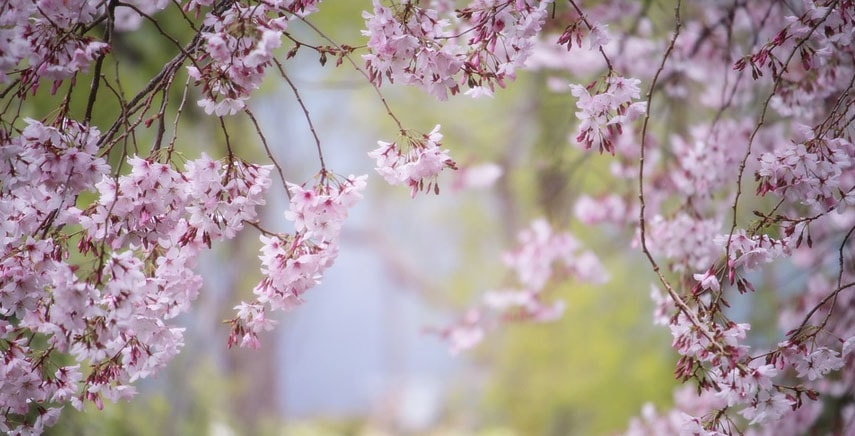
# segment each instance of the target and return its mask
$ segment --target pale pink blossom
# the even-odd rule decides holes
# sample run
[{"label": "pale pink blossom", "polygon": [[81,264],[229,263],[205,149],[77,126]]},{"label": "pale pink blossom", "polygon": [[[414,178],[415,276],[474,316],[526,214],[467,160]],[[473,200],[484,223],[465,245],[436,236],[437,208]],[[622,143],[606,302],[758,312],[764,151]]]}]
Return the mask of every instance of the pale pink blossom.
[{"label": "pale pink blossom", "polygon": [[614,155],[613,143],[623,132],[623,125],[628,123],[638,118],[646,112],[646,102],[632,101],[640,98],[639,79],[628,79],[618,76],[610,76],[605,79],[601,89],[595,88],[595,94],[589,93],[593,86],[585,87],[574,84],[570,84],[571,94],[578,99],[576,105],[579,110],[576,114],[576,118],[580,121],[575,140],[586,149],[595,148],[601,152],[606,151]]},{"label": "pale pink blossom", "polygon": [[378,148],[367,154],[376,160],[376,170],[390,185],[406,185],[410,187],[412,198],[420,191],[439,193],[438,176],[444,168],[457,169],[456,164],[451,158],[447,149],[443,151],[441,142],[443,135],[439,132],[440,126],[438,125],[428,134],[404,137],[407,145],[378,141]]},{"label": "pale pink blossom", "polygon": [[492,163],[485,163],[481,164],[464,166],[460,168],[455,172],[455,176],[451,187],[454,190],[471,189],[482,189],[487,188],[495,184],[498,179],[502,177],[504,170],[498,164]]}]

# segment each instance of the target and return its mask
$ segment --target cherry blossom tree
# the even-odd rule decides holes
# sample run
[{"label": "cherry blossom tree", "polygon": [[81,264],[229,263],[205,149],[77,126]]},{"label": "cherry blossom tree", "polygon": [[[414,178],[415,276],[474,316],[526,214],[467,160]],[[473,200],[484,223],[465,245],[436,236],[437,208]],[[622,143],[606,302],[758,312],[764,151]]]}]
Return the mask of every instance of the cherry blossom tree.
[{"label": "cherry blossom tree", "polygon": [[[135,381],[153,375],[179,353],[184,339],[174,317],[191,309],[204,279],[193,269],[201,252],[243,231],[258,234],[261,280],[252,290],[255,300],[237,303],[224,346],[260,347],[259,333],[275,328],[277,311],[295,309],[335,261],[349,209],[362,198],[367,182],[405,185],[411,196],[441,194],[440,174],[459,170],[462,184],[489,184],[501,171],[492,165],[459,169],[438,125],[432,129],[404,127],[382,93],[390,86],[413,85],[431,99],[490,98],[528,69],[547,73],[553,91],[576,103],[577,113],[568,115],[567,144],[609,158],[611,180],[599,191],[578,197],[574,218],[588,226],[609,225],[621,229],[624,245],[642,253],[657,281],[635,290],[650,294],[657,308],[651,321],[670,330],[678,357],[674,374],[685,386],[676,392],[678,408],[666,412],[647,407],[628,425],[628,434],[843,434],[855,428],[855,275],[852,258],[855,206],[855,127],[855,3],[847,0],[664,2],[621,0],[598,2],[535,0],[398,0],[365,2],[363,39],[336,42],[311,20],[322,5],[316,0],[7,0],[0,2],[0,223],[0,353],[0,429],[13,434],[37,434],[57,421],[61,408],[133,397]],[[541,218],[520,231],[517,245],[501,258],[517,282],[509,287],[484,292],[482,302],[461,315],[458,323],[435,330],[457,353],[475,345],[497,327],[508,322],[547,322],[560,317],[565,303],[550,293],[548,284],[566,280],[602,284],[610,276],[596,254],[554,223]],[[312,52],[322,65],[349,71],[372,88],[398,130],[364,150],[377,175],[341,175],[325,165],[324,148],[287,67],[298,53]],[[248,104],[266,77],[278,78],[292,88],[317,143],[317,176],[307,181],[287,180]],[[131,61],[121,50],[121,38],[149,25],[177,53],[140,87],[132,89],[105,71]],[[187,153],[176,148],[195,113],[214,118],[221,127],[228,151],[221,157]],[[773,297],[780,330],[776,340],[752,336],[750,320],[737,310],[757,292]],[[281,184],[291,200],[283,218],[294,225],[289,234],[263,228],[257,215],[273,183]],[[268,160],[248,163],[247,143],[229,135],[232,118],[252,124]],[[102,124],[94,116],[105,103],[117,107]],[[314,32],[310,41],[290,30],[295,22]],[[182,31],[162,25],[165,16],[178,17]],[[51,111],[38,111],[36,97],[52,101]]]}]

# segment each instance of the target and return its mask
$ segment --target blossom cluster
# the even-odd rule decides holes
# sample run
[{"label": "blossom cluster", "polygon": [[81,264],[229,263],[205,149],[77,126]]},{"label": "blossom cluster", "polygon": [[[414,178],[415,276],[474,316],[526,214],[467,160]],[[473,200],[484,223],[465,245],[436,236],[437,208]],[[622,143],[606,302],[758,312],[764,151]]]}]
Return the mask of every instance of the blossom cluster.
[{"label": "blossom cluster", "polygon": [[243,109],[252,91],[259,87],[268,67],[273,64],[273,51],[281,46],[283,35],[290,20],[317,10],[313,1],[308,2],[291,0],[270,2],[234,2],[224,10],[212,10],[207,13],[204,23],[208,31],[201,33],[204,43],[204,54],[192,65],[187,67],[189,75],[201,89],[203,96],[198,102],[207,114],[214,114],[218,116],[233,115]]},{"label": "blossom cluster", "polygon": [[686,137],[674,135],[670,140],[675,156],[676,165],[670,176],[672,185],[683,194],[692,197],[695,202],[702,204],[715,200],[711,196],[726,189],[737,174],[741,157],[739,148],[727,146],[727,144],[736,144],[749,140],[752,127],[748,123],[727,119],[715,126],[693,125]]},{"label": "blossom cluster", "polygon": [[719,230],[721,226],[721,220],[713,218],[705,219],[697,219],[685,213],[677,213],[669,219],[659,216],[654,216],[649,223],[650,249],[652,253],[662,256],[667,259],[680,259],[673,266],[674,270],[679,271],[685,270],[694,272],[705,269],[716,260],[720,254],[720,246],[715,243],[715,238],[719,236]]},{"label": "blossom cluster", "polygon": [[855,185],[855,174],[852,170],[853,165],[852,158],[855,154],[855,146],[844,137],[826,138],[817,137],[811,129],[801,126],[803,130],[795,140],[799,143],[791,143],[761,155],[756,176],[759,182],[757,192],[762,195],[771,192],[785,198],[789,204],[809,206],[812,211],[819,213],[838,207],[844,208],[854,202],[851,191]]},{"label": "blossom cluster", "polygon": [[479,305],[468,310],[461,320],[452,325],[438,330],[438,334],[447,341],[451,352],[455,354],[475,346],[483,339],[485,331],[496,327],[498,321],[550,322],[561,318],[565,307],[563,299],[548,303],[548,284],[574,279],[582,283],[603,284],[610,278],[595,253],[583,249],[582,244],[569,232],[556,233],[548,222],[543,218],[532,221],[529,228],[519,231],[516,248],[503,253],[502,259],[506,268],[513,272],[517,286],[485,291]]},{"label": "blossom cluster", "polygon": [[305,292],[321,282],[323,271],[332,265],[339,252],[338,242],[343,224],[348,215],[348,211],[361,197],[366,184],[367,176],[349,177],[340,180],[326,175],[322,181],[309,189],[295,184],[288,184],[291,197],[289,210],[285,212],[285,218],[294,224],[295,230],[293,234],[261,235],[261,271],[264,277],[252,290],[257,298],[253,303],[243,302],[235,307],[238,315],[229,322],[232,330],[228,346],[238,344],[242,347],[258,348],[259,344],[258,333],[272,329],[275,324],[267,315],[268,311],[288,310],[302,303]]},{"label": "blossom cluster", "polygon": [[[694,404],[691,411],[673,411],[658,416],[648,407],[644,413],[644,420],[634,420],[626,434],[632,434],[657,428],[670,428],[672,432],[691,434],[728,434],[734,431],[733,422],[722,422],[721,410],[738,411],[748,425],[763,424],[753,429],[760,434],[799,434],[807,432],[816,418],[817,404],[810,404],[797,414],[792,412],[818,397],[820,391],[831,396],[836,391],[851,389],[852,384],[851,375],[821,385],[814,382],[843,368],[847,360],[852,360],[852,346],[855,342],[854,335],[830,348],[811,341],[810,345],[797,339],[784,341],[771,351],[752,356],[751,349],[745,342],[750,325],[731,322],[726,324],[705,322],[679,311],[671,318],[660,322],[668,325],[674,339],[673,346],[681,355],[675,374],[683,380],[697,379],[702,393],[693,400],[684,399],[677,405],[682,408],[687,404]],[[657,316],[674,310],[672,302],[653,293],[658,303]],[[798,384],[787,383],[793,378],[798,379]]]},{"label": "blossom cluster", "polygon": [[[748,68],[755,79],[769,73],[778,82],[780,90],[773,96],[772,107],[784,116],[795,116],[805,120],[813,120],[824,115],[819,106],[810,103],[831,98],[851,87],[851,78],[854,71],[851,59],[853,37],[851,28],[855,13],[848,3],[805,1],[802,8],[784,16],[784,24],[764,43],[737,61],[733,68],[740,70]],[[852,110],[848,107],[844,109],[844,113]]]},{"label": "blossom cluster", "polygon": [[523,67],[548,13],[547,8],[552,0],[474,0],[464,8],[456,9],[451,16],[443,8],[423,8],[418,3],[406,0],[387,8],[378,0],[373,0],[373,13],[363,12],[367,29],[362,33],[369,38],[368,44],[369,54],[363,55],[372,82],[379,86],[385,77],[390,81],[420,87],[439,100],[458,93],[462,85],[467,85],[473,96],[490,95],[497,85],[504,87],[506,82],[515,78],[517,68]]},{"label": "blossom cluster", "polygon": [[[186,164],[184,172],[156,161],[135,156],[127,158],[128,174],[114,176],[105,160],[98,155],[99,130],[66,118],[49,124],[30,119],[21,133],[1,132],[0,209],[3,224],[0,241],[0,348],[3,357],[0,381],[0,401],[4,409],[0,426],[6,432],[39,432],[56,421],[63,405],[69,403],[80,409],[87,400],[101,406],[103,399],[126,398],[134,394],[133,381],[154,374],[177,354],[183,343],[182,329],[170,324],[169,320],[188,310],[203,281],[192,269],[200,252],[214,241],[232,237],[254,218],[269,184],[269,168],[235,161],[224,164],[204,156]],[[97,198],[83,210],[77,207],[78,197],[86,191]]]},{"label": "blossom cluster", "polygon": [[[572,13],[557,40],[586,62],[561,62],[546,37],[536,46],[537,67],[557,76],[567,73],[578,76],[634,77],[633,92],[616,101],[606,87],[570,85],[580,110],[574,142],[612,154],[611,171],[618,180],[628,180],[637,190],[612,190],[578,197],[575,214],[585,223],[632,227],[630,243],[646,253],[665,293],[654,291],[655,322],[672,330],[673,346],[680,354],[675,373],[681,381],[696,385],[679,393],[678,409],[659,415],[650,406],[629,427],[629,434],[806,434],[828,427],[840,432],[855,415],[855,407],[832,405],[853,389],[851,344],[855,335],[850,251],[855,213],[851,208],[852,172],[852,41],[852,2],[806,1],[793,8],[754,4],[705,7],[677,6],[674,33],[655,37],[653,23],[642,17],[627,34],[613,30],[623,25],[614,12],[623,1],[606,6]],[[749,293],[775,299],[780,306],[779,342],[763,342],[763,333],[752,335]],[[639,99],[641,83],[646,83],[652,95],[665,100],[655,114]],[[660,121],[640,131],[621,132],[627,121],[645,116]],[[798,273],[806,279],[782,287],[777,280]],[[620,104],[628,111],[633,104],[639,104],[630,119],[621,119]],[[823,422],[822,410],[836,417],[834,423]]]},{"label": "blossom cluster", "polygon": [[80,24],[90,24],[105,12],[103,2],[87,0],[78,0],[69,2],[49,2],[9,1],[0,6],[0,41],[4,42],[0,60],[0,82],[6,82],[22,61],[26,60],[28,65],[22,73],[26,76],[37,79],[42,77],[55,81],[67,79],[77,72],[88,67],[89,63],[109,48],[105,43],[80,36],[74,32],[74,27]]},{"label": "blossom cluster", "polygon": [[[69,326],[78,334],[84,332],[81,318],[92,310],[80,311],[79,316],[72,316],[69,308],[84,308],[78,301],[87,299],[89,291],[75,276],[71,267],[62,261],[63,243],[52,238],[38,237],[38,233],[47,234],[54,221],[63,219],[57,215],[72,206],[78,194],[92,189],[95,182],[110,170],[105,161],[95,156],[99,130],[63,118],[51,126],[28,118],[26,127],[18,136],[4,130],[0,131],[0,152],[2,156],[0,167],[0,213],[3,223],[0,241],[0,326],[3,355],[0,383],[0,402],[7,412],[0,423],[0,430],[9,431],[17,426],[9,421],[9,415],[25,417],[33,407],[42,407],[43,411],[29,425],[37,432],[56,421],[60,408],[43,406],[53,402],[64,403],[77,394],[81,373],[78,364],[41,369],[37,352],[23,333],[30,329],[48,331],[56,345],[68,353],[70,337],[62,334],[62,327]],[[39,325],[40,318],[53,316],[53,322],[48,325]],[[45,289],[56,289],[52,296]]]},{"label": "blossom cluster", "polygon": [[615,223],[624,224],[627,219],[638,214],[629,213],[626,209],[627,204],[620,196],[613,194],[600,196],[596,198],[586,195],[581,195],[574,204],[574,211],[576,218],[586,225],[590,225],[608,223]]},{"label": "blossom cluster", "polygon": [[596,82],[586,87],[579,85],[570,85],[572,95],[577,98],[577,109],[576,116],[580,122],[575,140],[586,149],[596,148],[601,152],[605,151],[614,154],[614,138],[623,133],[623,125],[637,119],[647,111],[646,102],[632,101],[640,98],[639,80],[614,76],[610,76],[605,79],[602,89],[592,95],[589,90],[597,88]]},{"label": "blossom cluster", "polygon": [[429,134],[415,135],[407,133],[401,142],[405,142],[404,149],[396,142],[378,141],[378,148],[367,154],[376,160],[376,172],[380,175],[391,185],[406,185],[410,187],[412,198],[420,191],[439,193],[438,176],[443,169],[448,168],[453,170],[457,169],[456,163],[451,159],[448,150],[443,150],[441,141],[443,136],[439,131],[440,127],[438,124]]},{"label": "blossom cluster", "polygon": [[[318,10],[319,0],[156,1],[14,0],[0,2],[0,185],[0,432],[37,433],[56,420],[63,405],[125,398],[133,394],[133,382],[156,372],[179,352],[184,336],[171,320],[189,309],[203,283],[193,268],[200,253],[218,241],[235,237],[249,223],[261,230],[261,280],[254,290],[255,300],[237,305],[228,345],[259,346],[259,334],[274,327],[270,312],[298,306],[337,256],[343,223],[365,188],[366,176],[338,178],[321,163],[321,175],[312,186],[289,184],[291,233],[269,233],[256,220],[270,182],[271,167],[242,162],[230,147],[227,160],[202,156],[177,167],[173,140],[162,149],[167,111],[175,111],[174,136],[185,109],[169,99],[183,66],[201,94],[197,103],[207,115],[238,115],[274,65],[285,76],[275,52],[288,40],[288,60],[301,46],[342,59],[361,50],[368,80],[379,90],[384,80],[418,87],[441,101],[462,91],[473,97],[490,96],[528,67],[543,69],[575,99],[576,123],[566,131],[571,143],[609,154],[611,175],[620,182],[579,198],[575,213],[587,225],[602,223],[626,228],[627,244],[641,249],[657,278],[654,322],[669,328],[678,357],[676,376],[694,387],[676,392],[681,409],[659,414],[647,406],[629,433],[784,434],[842,430],[855,416],[850,394],[855,390],[855,279],[850,260],[855,224],[853,121],[855,117],[855,3],[848,1],[676,3],[672,24],[658,11],[655,24],[639,1],[611,0],[588,6],[544,0],[472,0],[458,6],[454,1],[373,0],[371,12],[364,12],[366,43],[337,44],[305,19]],[[608,277],[597,257],[568,233],[557,232],[542,219],[520,233],[518,247],[502,256],[514,283],[489,292],[457,324],[439,331],[457,352],[475,345],[500,321],[549,321],[561,316],[564,302],[549,299],[551,285],[568,277],[599,284]],[[438,194],[438,174],[458,166],[443,147],[439,125],[428,134],[412,134],[399,125],[403,138],[369,152],[387,183]],[[121,63],[112,45],[117,32],[136,30],[146,21],[180,52],[135,95],[100,69],[105,59]],[[764,336],[740,306],[755,304],[747,293],[770,298],[780,305],[778,331]],[[26,100],[45,82],[52,82],[51,95],[67,84],[67,95],[50,116],[39,120],[23,118],[35,109]],[[157,14],[174,5],[194,37],[180,42],[158,23]],[[107,95],[114,95],[122,109],[109,126],[94,126],[92,111]],[[292,21],[303,20],[327,46],[304,41],[288,31]],[[92,69],[84,117],[71,116],[80,102],[75,90]],[[159,126],[148,156],[141,153],[136,129]],[[489,184],[501,171],[488,168],[459,184]],[[781,286],[782,270],[805,277]]]}]

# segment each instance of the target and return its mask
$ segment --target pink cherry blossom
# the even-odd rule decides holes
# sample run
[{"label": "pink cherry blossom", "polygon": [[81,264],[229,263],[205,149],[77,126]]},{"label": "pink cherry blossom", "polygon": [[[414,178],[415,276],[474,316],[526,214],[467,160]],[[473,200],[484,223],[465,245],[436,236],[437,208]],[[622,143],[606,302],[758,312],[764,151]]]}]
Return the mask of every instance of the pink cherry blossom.
[{"label": "pink cherry blossom", "polygon": [[[855,413],[846,395],[854,390],[855,282],[851,271],[855,196],[853,2],[832,0],[792,2],[680,2],[658,10],[636,0],[561,3],[548,0],[374,1],[363,15],[365,38],[337,41],[311,15],[325,7],[318,0],[209,1],[8,0],[0,3],[0,231],[0,430],[13,434],[38,434],[57,422],[62,407],[131,398],[137,381],[155,375],[182,350],[185,335],[174,319],[191,309],[204,281],[194,267],[204,251],[245,231],[258,232],[261,279],[253,289],[254,300],[237,304],[227,345],[261,347],[260,333],[274,329],[273,311],[296,308],[335,262],[350,210],[361,200],[368,177],[337,177],[323,158],[329,151],[287,63],[308,51],[323,66],[346,68],[373,87],[400,135],[369,152],[376,170],[388,183],[437,194],[442,171],[457,168],[438,126],[425,135],[405,128],[385,95],[390,84],[415,86],[438,101],[460,93],[475,98],[494,97],[529,70],[568,108],[563,127],[548,123],[512,151],[478,149],[473,161],[501,155],[501,165],[462,166],[449,183],[452,189],[488,187],[507,171],[502,189],[532,168],[521,152],[553,136],[602,155],[580,157],[579,174],[593,167],[598,175],[576,184],[560,169],[551,180],[566,182],[582,230],[602,230],[617,242],[588,248],[566,229],[579,225],[557,210],[521,229],[514,247],[497,257],[509,274],[448,327],[433,330],[457,353],[474,346],[505,322],[553,322],[574,299],[551,292],[566,280],[602,285],[609,277],[600,249],[635,250],[655,281],[636,286],[653,292],[653,323],[669,329],[677,356],[675,408],[664,412],[647,405],[629,425],[628,434],[782,435],[845,432]],[[316,140],[321,169],[310,183],[289,183],[253,113],[252,98],[264,81],[278,76],[290,86]],[[125,45],[141,27],[157,29],[146,37],[161,38],[176,54],[139,86],[117,81],[131,65]],[[226,147],[223,158],[193,155],[202,137],[187,142],[186,125],[197,111],[219,118]],[[284,216],[292,230],[271,232],[259,218],[274,167],[290,201]],[[232,126],[247,120],[267,150],[266,165],[243,161],[248,143]],[[523,90],[530,107],[553,109]],[[777,316],[778,330],[764,329],[771,315]],[[759,320],[753,309],[761,302],[768,309]],[[507,208],[530,203],[507,197]]]},{"label": "pink cherry blossom", "polygon": [[324,270],[332,266],[339,252],[338,242],[344,221],[348,215],[348,209],[354,206],[361,197],[365,188],[367,176],[351,176],[341,179],[325,174],[322,182],[308,189],[299,185],[289,184],[291,195],[290,209],[285,212],[285,218],[294,223],[295,233],[289,234],[261,235],[261,271],[264,277],[253,289],[257,301],[251,303],[243,302],[235,308],[238,312],[236,317],[229,322],[233,331],[228,342],[230,346],[238,343],[242,347],[256,348],[260,345],[257,334],[274,328],[275,321],[267,317],[268,311],[289,310],[303,303],[302,295],[321,282]]},{"label": "pink cherry blossom", "polygon": [[[601,89],[597,89],[597,83],[585,87],[578,85],[570,85],[572,95],[578,99],[576,105],[579,110],[575,115],[580,121],[576,141],[586,149],[595,148],[601,152],[606,151],[614,155],[613,141],[623,133],[623,125],[637,119],[646,112],[646,102],[632,102],[640,97],[639,79],[627,79],[617,76],[610,76],[605,79]],[[593,95],[589,92],[592,88],[597,90]]]},{"label": "pink cherry blossom", "polygon": [[379,147],[367,154],[376,160],[376,170],[390,185],[406,185],[410,187],[412,198],[420,191],[439,193],[438,176],[443,169],[448,168],[453,170],[457,169],[456,164],[449,155],[449,150],[443,150],[441,142],[443,135],[439,132],[440,126],[438,125],[428,134],[404,137],[405,145],[400,145],[396,142],[391,143],[378,141]]}]

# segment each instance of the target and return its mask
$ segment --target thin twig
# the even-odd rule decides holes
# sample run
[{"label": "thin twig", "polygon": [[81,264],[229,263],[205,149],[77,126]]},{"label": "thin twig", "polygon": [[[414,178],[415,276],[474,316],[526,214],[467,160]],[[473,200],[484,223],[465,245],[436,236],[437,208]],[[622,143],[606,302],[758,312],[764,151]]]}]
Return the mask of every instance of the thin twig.
[{"label": "thin twig", "polygon": [[[587,18],[583,12],[575,2],[574,0],[569,0],[569,2],[574,8],[579,15],[581,20],[583,21],[590,31],[593,31],[593,27],[587,19]],[[605,61],[610,73],[614,71],[613,66],[609,58],[601,45],[598,49],[601,55]],[[678,30],[680,25],[678,21]],[[679,8],[679,3],[677,7]]]},{"label": "thin twig", "polygon": [[301,97],[299,90],[290,78],[286,73],[284,68],[280,62],[276,59],[273,60],[279,70],[280,74],[292,90],[303,113],[315,142],[321,167],[322,172],[326,174],[326,168],[323,155],[321,143],[308,110]]},{"label": "thin twig", "polygon": [[365,77],[372,86],[385,108],[387,113],[392,119],[393,119],[402,135],[406,135],[407,132],[400,121],[394,114],[385,98],[380,90],[378,85],[371,80],[367,72],[356,64],[356,62],[334,41],[323,32],[303,17],[297,17],[338,50],[342,51],[343,55],[353,67],[356,70]]},{"label": "thin twig", "polygon": [[[732,209],[732,220],[727,242],[725,248],[726,259],[730,258],[730,250],[737,225],[738,204],[742,194],[742,181],[747,163],[752,151],[754,141],[759,131],[765,123],[767,113],[771,100],[776,94],[783,80],[783,70],[778,76],[774,82],[772,90],[764,102],[762,108],[758,121],[749,138],[745,153],[740,163],[736,183],[736,192],[731,209]],[[819,25],[829,16],[838,0],[836,0],[833,4],[829,5],[826,13],[819,21],[817,25],[812,27],[808,33],[803,38],[792,50],[784,63],[782,68],[786,69],[799,49],[804,45],[816,30]]]},{"label": "thin twig", "polygon": [[283,186],[289,199],[291,198],[291,193],[285,178],[283,170],[277,160],[275,159],[257,120],[252,112],[249,108],[244,108],[244,112],[248,115],[260,137],[264,148],[265,148],[267,155],[270,160],[276,168]]},{"label": "thin twig", "polygon": [[639,218],[641,248],[650,263],[654,272],[676,305],[689,319],[711,342],[721,348],[720,344],[713,339],[695,314],[673,288],[661,271],[660,267],[653,257],[647,245],[645,212],[646,206],[644,198],[644,166],[646,139],[646,134],[649,122],[652,99],[657,82],[674,47],[682,26],[680,15],[681,0],[678,0],[675,10],[675,17],[676,21],[675,30],[670,42],[663,56],[660,64],[652,80],[646,96],[647,100],[647,110],[642,124],[639,166],[639,179],[638,183],[640,207]]}]

